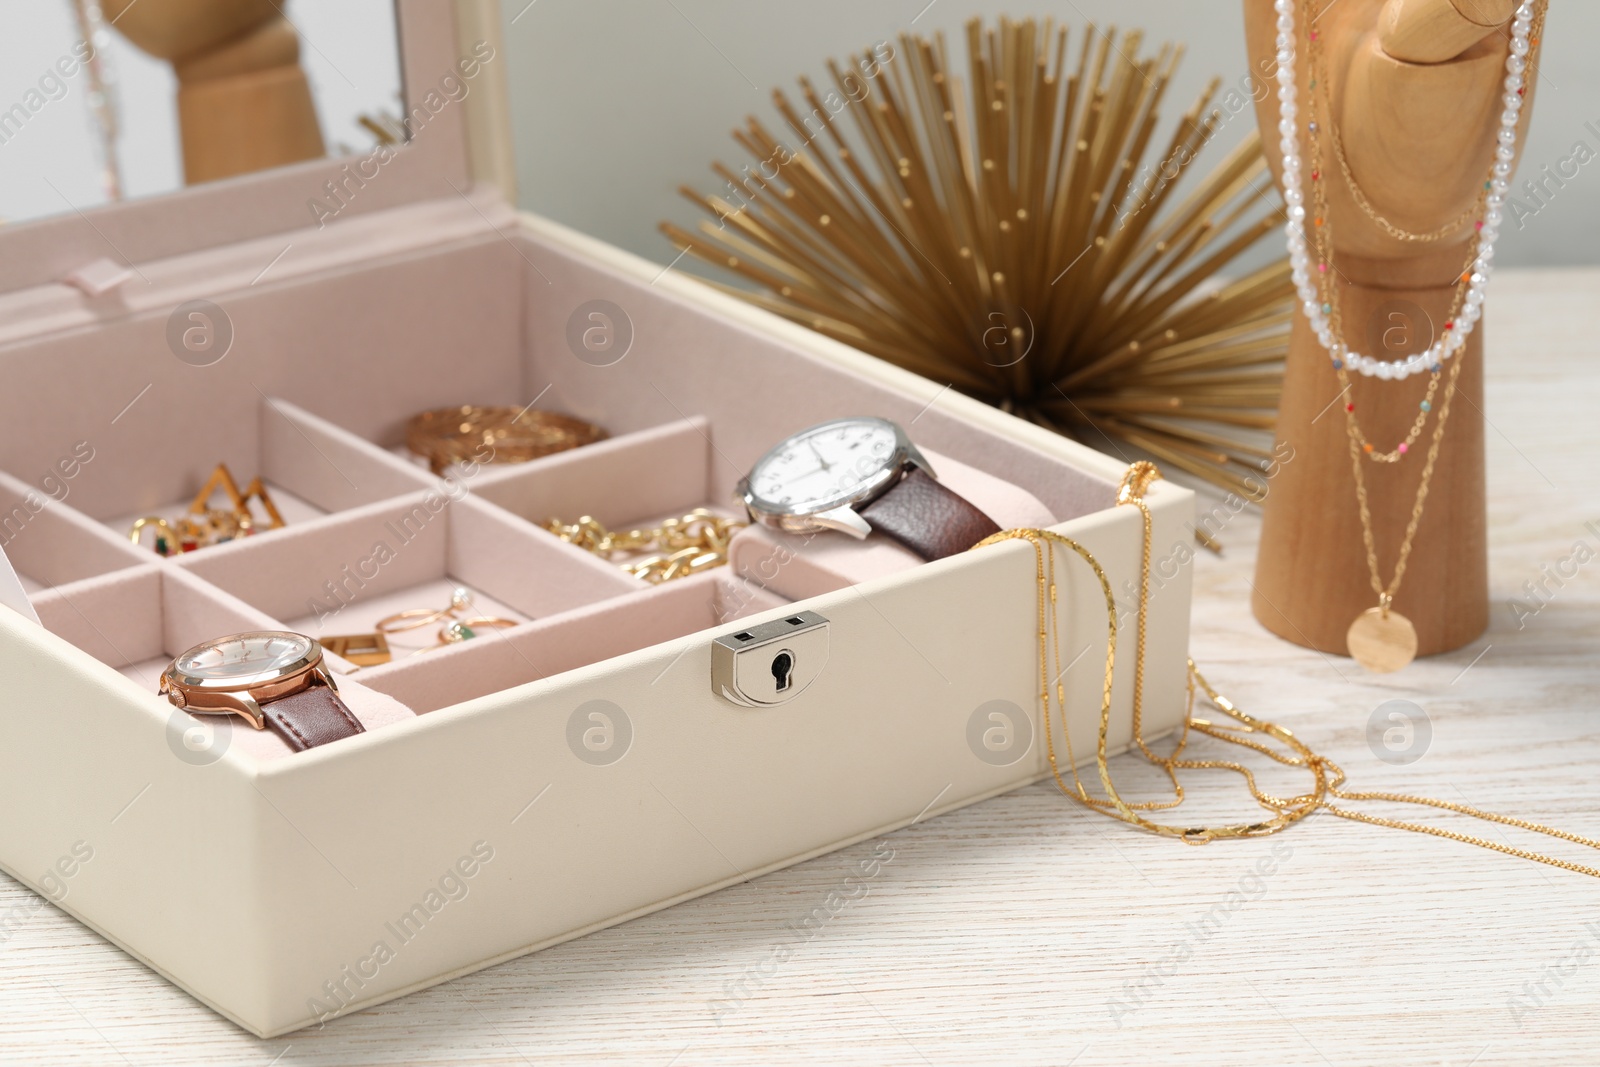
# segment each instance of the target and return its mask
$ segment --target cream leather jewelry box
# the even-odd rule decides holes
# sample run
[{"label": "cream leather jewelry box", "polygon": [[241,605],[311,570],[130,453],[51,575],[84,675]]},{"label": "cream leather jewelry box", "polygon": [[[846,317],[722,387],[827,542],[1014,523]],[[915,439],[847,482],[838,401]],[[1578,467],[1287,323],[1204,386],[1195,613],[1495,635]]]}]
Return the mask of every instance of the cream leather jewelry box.
[{"label": "cream leather jewelry box", "polygon": [[[898,421],[948,482],[1006,525],[1052,525],[1095,552],[1131,625],[1141,558],[1140,513],[1114,504],[1122,464],[733,301],[694,281],[510,208],[493,176],[502,152],[492,11],[401,0],[406,80],[416,96],[473,57],[477,81],[368,176],[328,160],[0,232],[0,541],[40,622],[0,607],[0,866],[239,1025],[261,1036],[296,1030],[1036,781],[1048,771],[1039,724],[1034,552],[1016,542],[923,564],[891,544],[743,532],[731,566],[651,586],[539,527],[552,516],[640,524],[702,506],[737,516],[734,484],[775,440],[814,421],[863,413]],[[368,732],[300,753],[236,720],[199,723],[155,692],[169,658],[198,642],[240,630],[290,628],[319,637],[362,632],[393,611],[441,605],[461,585],[481,612],[516,623],[453,646],[365,667],[334,659],[342,695]],[[606,426],[610,440],[524,464],[431,475],[400,447],[408,415],[460,403],[532,403]],[[1160,482],[1150,495],[1156,533],[1144,718],[1151,737],[1176,727],[1184,706],[1192,494]],[[180,512],[219,462],[269,487],[287,526],[166,560],[127,539],[134,518]],[[715,641],[801,616],[813,633],[806,683],[789,701],[759,709],[734,702],[712,685]],[[1060,620],[1071,736],[1080,760],[1094,751],[1106,633],[1105,598],[1088,570],[1067,561]],[[94,296],[59,280],[102,257],[128,263],[134,277]],[[1134,656],[1118,657],[1111,743],[1129,743]],[[170,341],[197,310],[218,334],[198,351]],[[347,208],[322,226],[305,207],[334,182]],[[597,346],[583,336],[596,311],[613,331]]]}]

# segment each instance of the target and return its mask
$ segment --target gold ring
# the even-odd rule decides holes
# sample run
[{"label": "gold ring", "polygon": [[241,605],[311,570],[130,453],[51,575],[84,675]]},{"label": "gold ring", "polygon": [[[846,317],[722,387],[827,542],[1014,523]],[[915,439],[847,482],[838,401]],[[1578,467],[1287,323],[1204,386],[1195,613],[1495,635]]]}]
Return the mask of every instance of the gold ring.
[{"label": "gold ring", "polygon": [[[142,533],[148,527],[156,528],[154,550],[163,558],[253,535],[262,529],[277,529],[286,525],[260,477],[255,478],[242,492],[225,464],[218,464],[206,484],[192,502],[187,513],[171,520],[158,516],[146,516],[135,521],[129,531],[130,542],[142,546]],[[211,500],[219,490],[225,490],[233,509],[211,507]],[[256,518],[250,508],[250,500],[259,500],[267,514],[265,522]]]},{"label": "gold ring", "polygon": [[156,531],[153,547],[157,554],[164,557],[172,554],[176,546],[176,541],[172,524],[167,519],[157,516],[149,516],[135,520],[129,532],[129,539],[133,544],[142,546],[142,533],[148,527],[154,527]]},{"label": "gold ring", "polygon": [[440,646],[460,643],[478,637],[477,630],[488,628],[497,629],[511,628],[521,624],[517,621],[500,617],[486,616],[476,616],[467,618],[453,620],[443,625],[438,633]]},{"label": "gold ring", "polygon": [[409,609],[384,617],[373,626],[376,632],[384,634],[399,632],[420,628],[441,620],[449,619],[472,606],[472,595],[468,589],[459,586],[452,590],[450,606],[442,609]]}]

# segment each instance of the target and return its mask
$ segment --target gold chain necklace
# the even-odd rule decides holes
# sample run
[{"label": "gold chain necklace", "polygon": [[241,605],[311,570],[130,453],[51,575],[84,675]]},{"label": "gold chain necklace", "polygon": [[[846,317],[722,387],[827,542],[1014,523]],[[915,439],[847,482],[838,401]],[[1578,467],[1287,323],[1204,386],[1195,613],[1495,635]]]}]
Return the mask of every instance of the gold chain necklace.
[{"label": "gold chain necklace", "polygon": [[[1344,337],[1341,305],[1334,290],[1331,221],[1327,203],[1326,183],[1322,180],[1323,158],[1318,103],[1325,96],[1328,100],[1326,111],[1331,139],[1342,163],[1342,146],[1323,69],[1320,33],[1311,29],[1308,42],[1309,118],[1307,129],[1314,168],[1310,184],[1313,208],[1312,231],[1319,261],[1317,281],[1325,314],[1336,337]],[[1404,440],[1388,451],[1378,451],[1361,430],[1353,399],[1345,403],[1346,426],[1362,456],[1375,462],[1396,463],[1414,447],[1434,407],[1443,369],[1436,365],[1431,369],[1427,390]],[[1479,241],[1475,234],[1469,241],[1466,260],[1458,277],[1445,329],[1452,329],[1461,311],[1470,282],[1472,266],[1479,254]],[[1350,372],[1341,360],[1334,365],[1342,396],[1353,397]],[[1481,218],[1487,193],[1486,189],[1465,214]],[[1303,0],[1307,24],[1314,25],[1312,14],[1313,0]],[[1358,203],[1365,201],[1347,170]]]},{"label": "gold chain necklace", "polygon": [[[1199,844],[1222,838],[1259,837],[1277,833],[1319,811],[1352,821],[1436,836],[1600,879],[1600,869],[1448,829],[1356,811],[1333,801],[1399,803],[1425,806],[1534,832],[1600,851],[1600,841],[1541,824],[1435,798],[1401,793],[1345,790],[1346,772],[1281,726],[1248,715],[1215,690],[1189,660],[1187,702],[1183,730],[1170,756],[1153,753],[1142,736],[1142,707],[1153,524],[1144,497],[1148,484],[1161,476],[1154,464],[1142,461],[1130,467],[1119,490],[1118,504],[1137,506],[1144,516],[1138,615],[1139,633],[1134,676],[1133,729],[1135,745],[1146,760],[1166,772],[1178,796],[1175,802],[1129,803],[1117,790],[1108,764],[1108,739],[1118,632],[1118,611],[1108,577],[1091,552],[1072,538],[1043,529],[1012,529],[985,539],[975,549],[1010,540],[1027,540],[1035,550],[1038,622],[1039,697],[1049,765],[1058,790],[1074,801],[1150,833]],[[1078,775],[1066,719],[1055,560],[1057,546],[1076,553],[1092,571],[1105,598],[1108,624],[1107,650],[1097,737],[1096,766],[1105,797],[1091,795]],[[1242,776],[1254,801],[1268,814],[1257,821],[1193,827],[1153,822],[1140,813],[1155,808],[1174,808],[1183,801],[1183,791],[1176,772],[1181,769],[1224,769]],[[1260,789],[1249,766],[1232,760],[1180,758],[1192,731],[1260,753],[1283,765],[1305,769],[1311,777],[1309,790],[1283,798]],[[1193,708],[1197,687],[1228,721],[1220,722],[1194,717]],[[1060,768],[1055,745],[1052,708],[1059,710],[1071,785]]]},{"label": "gold chain necklace", "polygon": [[[1483,197],[1453,220],[1431,231],[1418,233],[1399,227],[1377,211],[1355,177],[1344,148],[1338,123],[1331,121],[1333,113],[1331,99],[1326,113],[1330,116],[1330,139],[1335,157],[1353,201],[1368,218],[1394,239],[1409,243],[1435,243],[1455,234],[1471,220],[1482,217]],[[1538,10],[1531,35],[1531,42],[1536,48],[1541,37],[1547,6],[1541,6]],[[1311,43],[1313,53],[1318,49],[1319,37],[1313,37]],[[1313,70],[1312,91],[1316,89],[1316,77]],[[1533,81],[1530,70],[1529,84]]]},{"label": "gold chain necklace", "polygon": [[1481,217],[1482,198],[1451,221],[1436,229],[1425,233],[1416,233],[1397,226],[1376,210],[1355,177],[1344,149],[1338,123],[1331,121],[1332,109],[1330,105],[1326,110],[1330,118],[1330,141],[1347,188],[1356,204],[1368,218],[1394,239],[1409,243],[1435,243],[1456,234],[1469,222]]}]

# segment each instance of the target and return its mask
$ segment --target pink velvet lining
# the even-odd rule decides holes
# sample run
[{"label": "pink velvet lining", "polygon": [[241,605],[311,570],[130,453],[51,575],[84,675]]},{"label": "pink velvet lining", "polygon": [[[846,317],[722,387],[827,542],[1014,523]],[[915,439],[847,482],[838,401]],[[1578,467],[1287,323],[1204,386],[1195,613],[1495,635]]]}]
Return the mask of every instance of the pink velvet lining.
[{"label": "pink velvet lining", "polygon": [[[220,297],[234,332],[233,350],[215,366],[190,366],[167,350],[165,315],[135,314],[88,330],[42,336],[7,355],[8,386],[0,401],[0,537],[49,629],[151,689],[167,659],[198,641],[243,629],[281,626],[321,636],[366,633],[381,617],[409,608],[443,608],[456,585],[470,590],[475,612],[515,624],[447,648],[434,648],[437,626],[396,637],[393,662],[358,669],[337,660],[354,711],[373,728],[716,626],[787,602],[920,565],[908,552],[875,536],[863,544],[829,533],[805,543],[756,527],[735,536],[732,567],[655,587],[539,528],[546,520],[592,516],[611,527],[648,523],[701,506],[738,516],[733,484],[773,442],[807,424],[852,413],[890,416],[905,425],[947,483],[1005,526],[1043,526],[1111,506],[1113,487],[1097,476],[926,403],[518,231],[404,254]],[[610,440],[522,465],[455,470],[436,478],[400,449],[406,417],[423,409],[459,403],[538,403],[606,426]],[[260,475],[288,521],[286,528],[165,560],[126,539],[133,518],[179,513],[221,460],[242,484]],[[606,363],[573,346],[569,326],[596,300],[619,312],[632,338],[624,358]],[[270,733],[244,742],[262,759],[290,754]]]}]

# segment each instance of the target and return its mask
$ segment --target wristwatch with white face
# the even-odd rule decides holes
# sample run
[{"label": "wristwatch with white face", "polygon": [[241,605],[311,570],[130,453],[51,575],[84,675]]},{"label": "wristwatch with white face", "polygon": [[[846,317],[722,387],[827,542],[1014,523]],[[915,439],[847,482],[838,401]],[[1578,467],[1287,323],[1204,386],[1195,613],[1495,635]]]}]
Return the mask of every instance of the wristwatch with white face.
[{"label": "wristwatch with white face", "polygon": [[160,690],[177,707],[196,715],[238,715],[258,730],[271,729],[297,752],[365,731],[337,694],[337,684],[324,665],[322,647],[312,637],[285,631],[257,631],[232,635],[197,645],[176,658],[161,677]]},{"label": "wristwatch with white face", "polygon": [[898,541],[927,561],[965,551],[1000,528],[972,504],[939,483],[935,472],[897,424],[883,418],[861,416],[835,420],[810,427],[784,440],[759,460],[736,489],[753,520],[794,534],[833,529],[862,540],[875,530]]}]

